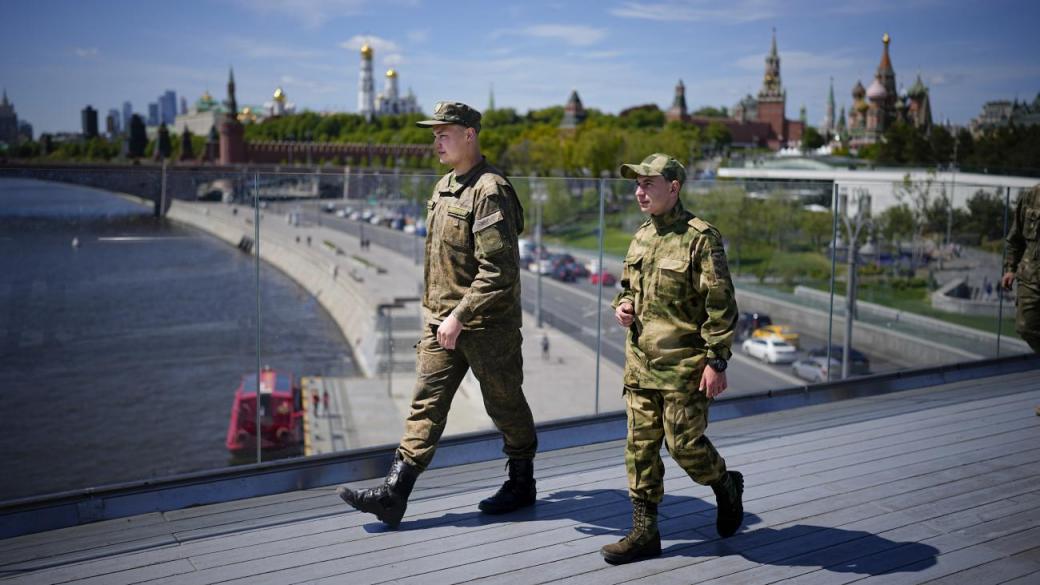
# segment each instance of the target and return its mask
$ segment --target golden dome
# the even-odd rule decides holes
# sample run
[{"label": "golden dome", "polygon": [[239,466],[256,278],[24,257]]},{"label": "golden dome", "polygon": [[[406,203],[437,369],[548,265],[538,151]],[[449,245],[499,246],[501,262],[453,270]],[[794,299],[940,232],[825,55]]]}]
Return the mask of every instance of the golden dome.
[{"label": "golden dome", "polygon": [[366,59],[371,59],[373,55],[373,50],[371,46],[366,42],[361,48],[360,52],[362,57]]},{"label": "golden dome", "polygon": [[204,101],[210,101],[213,99],[208,90],[202,94],[201,99]]},{"label": "golden dome", "polygon": [[273,100],[280,102],[284,102],[286,99],[285,93],[281,87],[278,87],[275,91],[273,95]]},{"label": "golden dome", "polygon": [[386,74],[385,74],[387,78],[395,78],[397,77],[397,73],[395,69],[392,68],[387,70]]}]

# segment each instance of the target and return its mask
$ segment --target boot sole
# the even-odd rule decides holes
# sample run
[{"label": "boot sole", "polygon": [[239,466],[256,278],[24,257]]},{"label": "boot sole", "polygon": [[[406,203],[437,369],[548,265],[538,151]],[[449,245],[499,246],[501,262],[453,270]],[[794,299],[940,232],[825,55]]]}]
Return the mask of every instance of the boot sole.
[{"label": "boot sole", "polygon": [[365,509],[348,499],[348,491],[342,487],[336,492],[342,500],[354,509],[360,512],[372,514],[379,520],[385,524],[390,528],[397,528],[403,518],[404,509],[399,517],[388,517],[383,509]]}]

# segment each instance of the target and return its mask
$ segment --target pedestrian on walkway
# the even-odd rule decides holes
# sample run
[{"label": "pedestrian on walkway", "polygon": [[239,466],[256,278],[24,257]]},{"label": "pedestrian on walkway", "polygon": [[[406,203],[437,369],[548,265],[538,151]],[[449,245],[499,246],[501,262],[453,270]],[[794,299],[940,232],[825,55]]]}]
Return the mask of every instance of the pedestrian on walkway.
[{"label": "pedestrian on walkway", "polygon": [[[1016,299],[1016,330],[1022,339],[1027,342],[1034,352],[1040,353],[1040,184],[1020,194],[1016,205],[1012,222],[1006,238],[1007,252],[1001,284],[1005,291],[1011,291],[1017,279],[1018,285]],[[1036,406],[1035,412],[1040,417],[1040,406]]]},{"label": "pedestrian on walkway", "polygon": [[728,387],[725,373],[737,322],[738,313],[720,232],[713,226],[684,209],[679,196],[686,174],[682,164],[666,154],[652,154],[639,163],[620,166],[621,176],[636,180],[635,196],[641,210],[649,216],[634,235],[625,258],[620,290],[613,303],[617,323],[628,329],[623,380],[628,426],[625,460],[633,509],[633,528],[623,539],[600,550],[608,564],[621,564],[661,554],[656,508],[663,497],[664,466],[660,454],[662,439],[673,459],[695,482],[712,487],[717,500],[717,532],[724,538],[736,533],[743,521],[743,476],[738,472],[727,470],[726,463],[705,434],[710,402]]},{"label": "pedestrian on walkway", "polygon": [[546,333],[543,332],[541,343],[541,354],[543,360],[550,360],[550,343]]},{"label": "pedestrian on walkway", "polygon": [[486,410],[503,437],[509,478],[495,494],[479,503],[479,509],[486,514],[501,514],[534,504],[537,495],[532,463],[538,446],[532,414],[522,390],[521,320],[518,235],[523,229],[524,214],[514,189],[508,179],[481,155],[479,141],[481,113],[460,102],[437,102],[432,119],[418,122],[418,126],[432,128],[435,149],[441,162],[453,168],[437,184],[427,205],[428,235],[425,240],[425,288],[423,298],[423,335],[418,345],[417,382],[404,434],[383,485],[358,492],[344,486],[337,490],[341,498],[356,509],[373,514],[392,528],[397,526],[405,513],[407,500],[420,473],[430,464],[445,425],[453,396],[470,368],[479,382]]},{"label": "pedestrian on walkway", "polygon": [[319,415],[320,397],[316,392],[312,394],[313,412],[316,417]]}]

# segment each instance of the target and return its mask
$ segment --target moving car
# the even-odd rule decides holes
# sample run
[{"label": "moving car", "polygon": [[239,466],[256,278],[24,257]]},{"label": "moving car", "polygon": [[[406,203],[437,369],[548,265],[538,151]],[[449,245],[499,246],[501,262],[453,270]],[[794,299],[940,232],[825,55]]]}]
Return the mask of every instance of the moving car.
[{"label": "moving car", "polygon": [[736,338],[739,340],[749,337],[754,330],[773,324],[768,314],[752,312],[743,312],[739,315],[736,331]]},{"label": "moving car", "polygon": [[798,355],[797,349],[792,345],[783,341],[766,338],[750,338],[743,341],[742,348],[744,353],[748,355],[769,363],[789,363],[793,362],[797,359]]},{"label": "moving car", "polygon": [[[850,348],[851,361],[849,370],[851,374],[862,375],[870,373],[870,363],[867,356],[853,348]],[[839,365],[835,372],[840,372],[840,366],[843,354],[843,346],[839,344],[831,344],[831,357],[837,360]],[[825,358],[827,354],[827,350],[826,346],[822,346],[809,350],[808,355],[811,357],[821,357]]]},{"label": "moving car", "polygon": [[753,332],[752,337],[757,338],[772,339],[786,342],[798,348],[799,340],[799,334],[790,327],[785,325],[768,325],[758,328]]},{"label": "moving car", "polygon": [[824,382],[828,380],[828,369],[830,370],[832,379],[836,379],[840,378],[841,361],[832,358],[830,362],[830,367],[828,368],[826,357],[808,357],[797,360],[792,363],[792,373],[797,377],[816,383]]},{"label": "moving car", "polygon": [[594,272],[589,275],[589,283],[594,285],[599,283],[601,279],[604,286],[613,286],[616,284],[617,280],[615,276],[609,272],[605,270],[601,272]]}]

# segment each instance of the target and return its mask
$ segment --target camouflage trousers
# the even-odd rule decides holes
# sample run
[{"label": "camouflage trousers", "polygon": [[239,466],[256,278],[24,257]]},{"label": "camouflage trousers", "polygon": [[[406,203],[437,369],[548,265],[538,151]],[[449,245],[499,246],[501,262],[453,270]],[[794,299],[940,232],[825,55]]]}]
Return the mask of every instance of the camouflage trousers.
[{"label": "camouflage trousers", "polygon": [[658,504],[663,498],[664,466],[661,456],[661,444],[663,439],[672,458],[697,483],[708,485],[718,481],[726,471],[725,461],[704,434],[707,424],[709,400],[701,391],[641,389],[626,386],[624,392],[628,425],[625,459],[629,485],[629,494],[632,499],[641,499]]},{"label": "camouflage trousers", "polygon": [[522,390],[523,379],[521,345],[522,339],[520,329],[465,330],[458,336],[455,350],[447,350],[440,346],[432,327],[426,327],[422,338],[417,346],[417,381],[405,430],[398,451],[406,461],[424,471],[432,460],[437,444],[444,430],[452,400],[467,371],[471,368],[479,383],[485,408],[492,421],[503,436],[505,453],[509,458],[532,459],[537,451],[537,441],[532,414]]},{"label": "camouflage trousers", "polygon": [[1040,353],[1040,286],[1018,280],[1017,293],[1016,329],[1023,340],[1027,342],[1034,352]]}]

